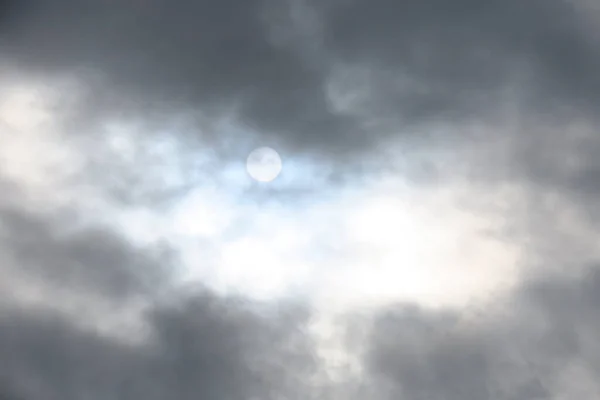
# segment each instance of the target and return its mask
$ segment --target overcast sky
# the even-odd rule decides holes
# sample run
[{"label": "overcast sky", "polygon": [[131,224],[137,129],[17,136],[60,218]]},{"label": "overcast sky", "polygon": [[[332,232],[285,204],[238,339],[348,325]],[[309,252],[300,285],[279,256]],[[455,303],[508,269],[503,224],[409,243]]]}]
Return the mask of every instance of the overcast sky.
[{"label": "overcast sky", "polygon": [[[305,400],[568,400],[600,397],[599,303],[600,299],[600,135],[600,8],[590,0],[0,0],[0,400],[104,400],[108,399]],[[245,169],[250,151],[267,146],[278,151],[284,163],[280,176],[270,183],[253,181]]]}]

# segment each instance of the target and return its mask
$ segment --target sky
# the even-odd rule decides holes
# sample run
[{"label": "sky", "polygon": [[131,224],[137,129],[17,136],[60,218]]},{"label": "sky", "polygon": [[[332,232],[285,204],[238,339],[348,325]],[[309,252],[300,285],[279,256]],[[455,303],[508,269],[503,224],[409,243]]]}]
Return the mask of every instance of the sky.
[{"label": "sky", "polygon": [[[600,209],[596,200],[600,190],[600,135],[600,8],[591,0],[176,0],[1,0],[0,13],[0,400],[109,399],[305,400],[565,400],[600,397],[599,303],[600,299]],[[282,173],[272,182],[255,182],[245,169],[248,154],[261,147],[275,148],[282,160]]]}]

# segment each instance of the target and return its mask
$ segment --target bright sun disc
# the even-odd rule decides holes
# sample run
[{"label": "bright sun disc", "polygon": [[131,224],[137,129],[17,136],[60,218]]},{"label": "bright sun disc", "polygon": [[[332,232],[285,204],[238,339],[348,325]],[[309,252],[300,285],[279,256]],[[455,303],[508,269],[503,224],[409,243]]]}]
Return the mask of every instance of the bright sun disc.
[{"label": "bright sun disc", "polygon": [[278,153],[270,147],[262,147],[251,152],[247,159],[247,171],[250,176],[257,181],[262,182],[269,182],[274,180],[280,174],[282,167],[282,161]]}]

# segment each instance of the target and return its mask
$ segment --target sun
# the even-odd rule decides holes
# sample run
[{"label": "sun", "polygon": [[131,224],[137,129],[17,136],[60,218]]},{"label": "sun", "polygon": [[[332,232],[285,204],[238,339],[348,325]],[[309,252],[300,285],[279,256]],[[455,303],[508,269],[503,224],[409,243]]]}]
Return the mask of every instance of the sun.
[{"label": "sun", "polygon": [[255,149],[251,152],[247,159],[246,168],[249,175],[255,180],[261,182],[270,182],[277,178],[282,169],[282,160],[278,153],[274,149],[267,147],[263,147]]}]

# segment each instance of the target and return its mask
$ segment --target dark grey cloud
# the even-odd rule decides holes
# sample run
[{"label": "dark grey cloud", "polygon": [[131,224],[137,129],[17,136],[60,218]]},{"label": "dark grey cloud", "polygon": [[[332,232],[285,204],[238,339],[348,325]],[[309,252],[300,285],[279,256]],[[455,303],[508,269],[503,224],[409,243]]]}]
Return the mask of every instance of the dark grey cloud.
[{"label": "dark grey cloud", "polygon": [[[196,113],[207,116],[227,114],[233,110],[266,133],[272,132],[308,135],[318,135],[327,131],[342,131],[344,120],[328,113],[324,92],[324,74],[320,66],[307,64],[294,48],[272,43],[266,14],[268,3],[261,0],[242,2],[181,2],[176,5],[163,1],[137,2],[80,2],[62,0],[51,4],[44,2],[32,1],[15,13],[15,28],[4,36],[4,53],[14,57],[23,67],[37,72],[62,74],[79,73],[92,85],[92,79],[99,78],[99,85],[94,85],[89,114],[102,113],[101,108],[127,115],[141,110],[146,118],[179,113]],[[108,83],[108,89],[101,90]]]},{"label": "dark grey cloud", "polygon": [[[483,4],[466,0],[450,5],[442,1],[335,1],[274,4],[265,0],[180,2],[176,4],[160,0],[145,1],[100,2],[60,0],[52,3],[28,0],[4,18],[1,53],[22,68],[46,74],[79,74],[92,88],[90,103],[78,111],[88,120],[95,115],[127,116],[141,113],[147,121],[179,113],[210,119],[216,115],[234,115],[259,135],[268,135],[288,146],[339,155],[351,150],[363,151],[382,140],[382,134],[402,131],[415,124],[464,124],[494,116],[503,104],[515,102],[542,118],[563,108],[595,110],[599,86],[597,32],[582,20],[578,2],[548,1],[490,1]],[[340,81],[340,90],[356,97],[357,107],[349,112],[334,110],[326,92],[330,81]]]},{"label": "dark grey cloud", "polygon": [[290,398],[294,398],[302,388],[293,387],[311,374],[310,352],[303,350],[307,338],[302,331],[303,317],[292,311],[263,312],[249,304],[199,293],[194,299],[167,306],[156,306],[146,317],[151,337],[142,343],[129,344],[79,328],[71,321],[46,312],[42,313],[26,309],[2,314],[0,321],[0,353],[3,359],[0,374],[9,390],[24,399],[137,398],[142,399],[187,398],[223,399],[279,398],[294,389]]},{"label": "dark grey cloud", "polygon": [[[370,72],[374,85],[366,97],[366,105],[372,104],[373,111],[394,112],[409,120],[426,121],[432,119],[445,123],[450,119],[458,118],[463,121],[485,117],[505,101],[517,101],[524,107],[537,113],[555,109],[555,105],[575,108],[582,105],[594,107],[599,85],[597,39],[580,17],[580,3],[560,1],[489,1],[482,3],[468,0],[450,3],[442,1],[401,1],[382,0],[373,2],[360,1],[314,2],[322,5],[325,42],[327,50],[334,53],[341,62],[359,66]],[[518,85],[516,97],[502,98]]]},{"label": "dark grey cloud", "polygon": [[132,295],[151,295],[168,282],[168,268],[176,265],[176,256],[166,247],[155,246],[148,248],[135,245],[109,228],[85,226],[76,212],[37,215],[31,211],[28,211],[7,207],[0,210],[0,247],[3,255],[2,274],[8,278],[12,275],[24,273],[25,277],[55,288],[97,294],[115,301],[120,301]]},{"label": "dark grey cloud", "polygon": [[365,359],[370,383],[379,387],[382,398],[433,399],[536,399],[569,398],[577,393],[587,393],[593,396],[599,390],[594,384],[600,375],[600,352],[593,339],[599,330],[596,305],[600,291],[600,275],[595,267],[589,269],[587,275],[570,280],[549,278],[528,282],[509,296],[478,306],[473,306],[477,311],[461,313],[438,313],[400,305],[380,314],[376,320]]}]

